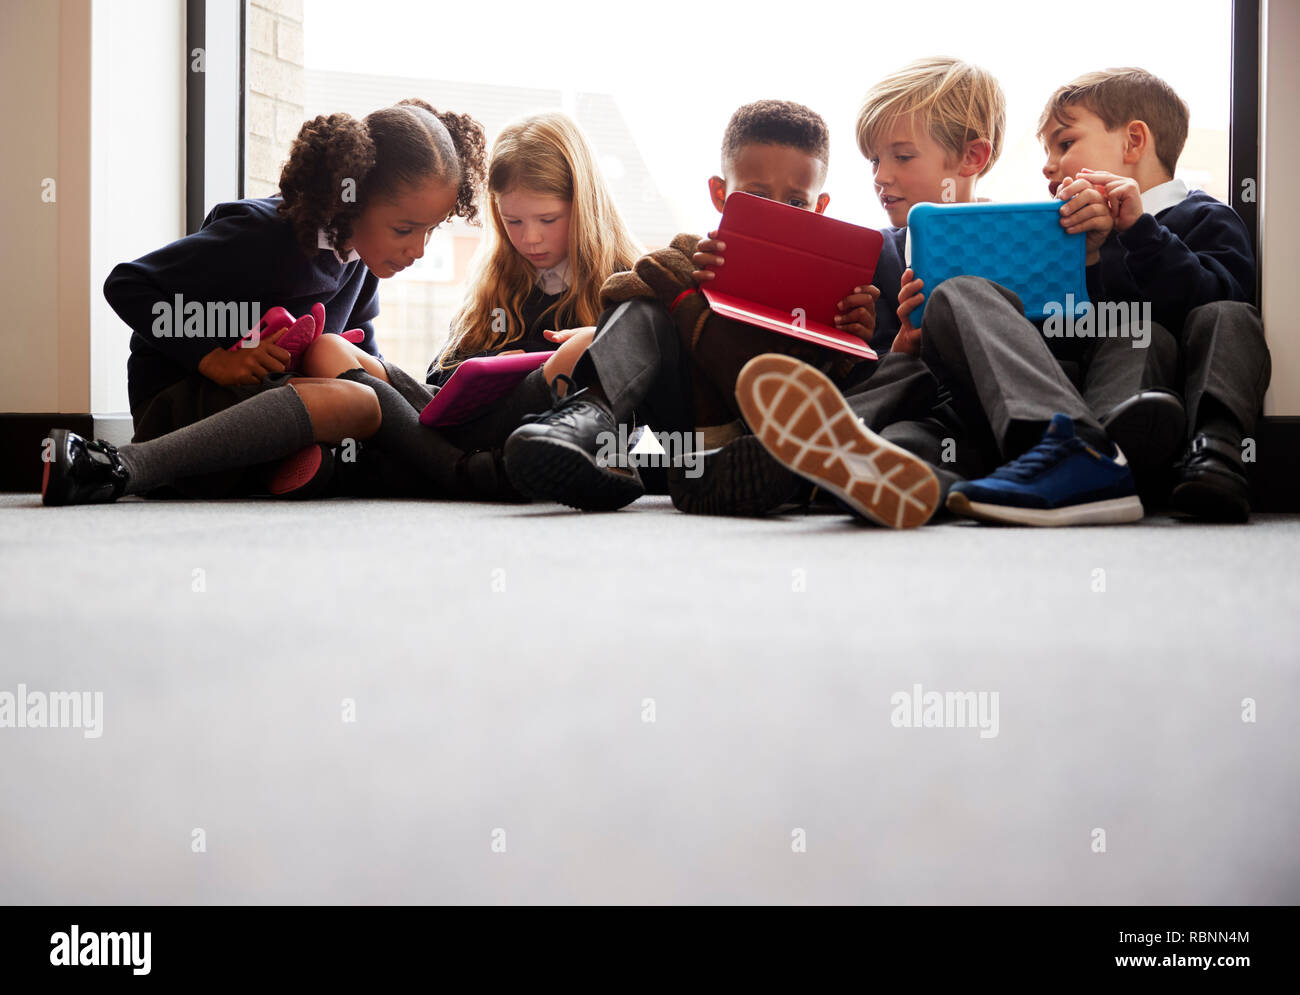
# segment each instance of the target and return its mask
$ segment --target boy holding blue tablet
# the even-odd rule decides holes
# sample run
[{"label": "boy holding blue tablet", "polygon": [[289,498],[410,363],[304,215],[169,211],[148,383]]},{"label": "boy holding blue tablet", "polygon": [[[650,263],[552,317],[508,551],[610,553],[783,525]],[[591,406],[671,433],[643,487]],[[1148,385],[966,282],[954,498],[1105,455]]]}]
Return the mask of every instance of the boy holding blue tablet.
[{"label": "boy holding blue tablet", "polygon": [[1044,172],[1052,191],[1064,175],[1084,176],[1105,192],[1116,230],[1101,248],[1099,264],[1089,270],[1089,292],[1094,300],[1149,302],[1154,320],[1174,332],[1180,345],[1180,386],[1186,402],[1188,434],[1178,440],[1181,457],[1176,466],[1170,502],[1176,510],[1209,520],[1244,521],[1249,514],[1249,494],[1242,463],[1242,441],[1252,434],[1272,369],[1258,310],[1253,305],[1257,267],[1247,228],[1234,210],[1201,191],[1191,191],[1173,174],[1188,131],[1188,107],[1165,82],[1138,68],[1090,72],[1057,89],[1043,111],[1038,132],[1048,152]]},{"label": "boy holding blue tablet", "polygon": [[[986,279],[954,276],[929,292],[909,269],[903,276],[893,351],[920,356],[942,384],[946,398],[929,416],[884,423],[874,420],[871,379],[832,404],[817,396],[809,378],[791,368],[785,372],[789,394],[805,389],[828,423],[843,424],[846,411],[864,420],[855,442],[839,444],[866,453],[875,445],[873,430],[923,457],[949,489],[949,510],[999,521],[1042,525],[1133,521],[1143,515],[1133,476],[1122,450],[1139,450],[1150,436],[1176,437],[1182,433],[1182,405],[1172,395],[1146,389],[1173,379],[1174,343],[1168,332],[1156,325],[1144,330],[1148,349],[1133,350],[1130,341],[1100,338],[1085,342],[1050,338],[1026,318],[1018,297]],[[911,64],[871,88],[858,119],[859,146],[874,168],[876,190],[894,225],[903,226],[915,204],[972,202],[976,183],[995,163],[1002,137],[1004,101],[996,80],[984,71],[952,59],[927,59]],[[1105,195],[1096,183],[1063,174],[1054,188],[1065,232],[1085,234],[1088,265],[1095,267],[1114,223]],[[790,469],[830,487],[830,475],[808,460]],[[789,435],[794,426],[751,426],[757,434]],[[926,300],[924,330],[912,326],[911,313]],[[805,442],[828,430],[804,419]],[[769,385],[778,371],[769,362],[761,372]],[[754,390],[757,379],[743,379],[741,390]],[[965,482],[993,472],[997,480]]]}]

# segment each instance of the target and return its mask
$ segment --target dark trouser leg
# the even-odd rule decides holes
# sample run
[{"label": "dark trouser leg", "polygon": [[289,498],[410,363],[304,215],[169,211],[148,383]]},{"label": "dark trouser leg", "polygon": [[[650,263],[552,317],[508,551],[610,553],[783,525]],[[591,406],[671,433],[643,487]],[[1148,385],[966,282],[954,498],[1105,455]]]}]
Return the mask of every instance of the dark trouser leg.
[{"label": "dark trouser leg", "polygon": [[855,415],[860,418],[869,429],[878,432],[885,426],[898,421],[927,418],[938,402],[938,383],[929,367],[919,358],[897,353],[886,353],[867,380],[845,391],[845,398]]},{"label": "dark trouser leg", "polygon": [[990,428],[1004,458],[1011,459],[1036,444],[1054,413],[1063,413],[1073,420],[1077,434],[1090,444],[1106,452],[1111,446],[1095,415],[1058,364],[1039,330],[1024,317],[1022,304],[1014,293],[984,279],[964,276],[947,279],[930,293],[923,326],[922,356],[949,388],[962,419],[973,424],[982,418]]},{"label": "dark trouser leg", "polygon": [[1254,306],[1240,302],[1223,301],[1205,305],[1191,310],[1184,326],[1182,342],[1186,408],[1192,435],[1207,429],[1207,422],[1226,413],[1234,422],[1243,437],[1253,434],[1271,376],[1271,362],[1259,312]]},{"label": "dark trouser leg", "polygon": [[1084,353],[1082,381],[1082,394],[1094,414],[1100,419],[1118,405],[1144,390],[1155,388],[1176,389],[1178,356],[1176,339],[1162,326],[1151,322],[1144,325],[1142,331],[1133,336],[1099,337],[1090,342]]},{"label": "dark trouser leg", "polygon": [[607,310],[600,316],[594,340],[575,366],[573,378],[580,386],[598,386],[608,402],[616,422],[630,424],[634,417],[658,430],[671,431],[689,431],[694,423],[690,400],[690,382],[673,319],[661,303],[645,300],[629,300]]}]

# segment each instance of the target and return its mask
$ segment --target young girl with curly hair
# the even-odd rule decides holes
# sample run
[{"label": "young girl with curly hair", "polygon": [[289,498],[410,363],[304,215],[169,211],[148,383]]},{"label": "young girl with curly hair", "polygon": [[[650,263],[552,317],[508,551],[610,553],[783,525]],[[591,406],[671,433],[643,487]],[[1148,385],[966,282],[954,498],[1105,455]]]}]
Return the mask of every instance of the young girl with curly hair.
[{"label": "young girl with curly hair", "polygon": [[[123,494],[147,493],[169,485],[190,496],[225,496],[265,488],[267,467],[295,452],[327,459],[327,445],[372,436],[380,427],[381,407],[371,388],[319,373],[345,345],[353,366],[383,370],[371,321],[378,315],[377,284],[420,258],[431,232],[454,215],[475,223],[486,155],[483,128],[469,116],[436,111],[424,101],[407,100],[357,120],[346,114],[322,116],[304,123],[282,172],[280,196],[217,205],[197,232],[111,271],[104,295],[132,331],[127,384],[136,437],[121,449],[57,429],[46,448],[43,496],[47,505],[112,500]],[[248,328],[228,327],[224,314],[242,312],[256,317],[277,306],[301,317],[295,327],[237,344]],[[323,318],[320,333],[352,332],[357,347],[336,334],[321,335],[300,355],[276,345],[289,330],[299,335]],[[453,487],[461,454],[440,439],[444,483]]]},{"label": "young girl with curly hair", "polygon": [[[473,269],[464,304],[454,320],[448,345],[430,367],[425,383],[339,339],[315,354],[313,372],[371,388],[379,400],[383,423],[366,446],[378,447],[436,489],[445,470],[447,441],[467,455],[463,467],[477,493],[517,499],[505,476],[501,451],[508,436],[522,421],[551,407],[592,338],[601,313],[600,290],[608,276],[630,268],[643,251],[617,210],[587,141],[574,120],[559,112],[548,112],[521,119],[506,126],[495,140],[487,169],[489,227]],[[544,365],[527,376],[508,396],[488,406],[471,421],[436,432],[419,424],[419,413],[465,358],[519,352],[553,351]]]}]

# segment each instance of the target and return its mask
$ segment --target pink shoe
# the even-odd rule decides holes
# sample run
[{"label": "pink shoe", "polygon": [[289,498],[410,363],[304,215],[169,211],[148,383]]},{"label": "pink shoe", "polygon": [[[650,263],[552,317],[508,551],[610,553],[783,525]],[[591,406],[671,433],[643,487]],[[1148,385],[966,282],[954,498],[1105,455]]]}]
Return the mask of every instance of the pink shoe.
[{"label": "pink shoe", "polygon": [[[318,302],[313,304],[308,315],[298,321],[276,344],[290,352],[291,356],[286,368],[287,373],[295,371],[308,347],[320,337],[324,330],[326,317],[325,310],[322,304]],[[310,329],[303,323],[310,318],[313,324]]]},{"label": "pink shoe", "polygon": [[294,324],[295,319],[285,308],[277,306],[267,310],[261,319],[256,332],[251,332],[242,339],[230,346],[228,351],[233,351],[242,347],[244,342],[253,341],[253,348],[266,336],[271,335],[284,328],[288,328]]},{"label": "pink shoe", "polygon": [[269,492],[276,497],[291,499],[307,499],[321,496],[333,475],[334,457],[330,447],[318,443],[307,447],[282,460],[273,470],[267,484]]}]

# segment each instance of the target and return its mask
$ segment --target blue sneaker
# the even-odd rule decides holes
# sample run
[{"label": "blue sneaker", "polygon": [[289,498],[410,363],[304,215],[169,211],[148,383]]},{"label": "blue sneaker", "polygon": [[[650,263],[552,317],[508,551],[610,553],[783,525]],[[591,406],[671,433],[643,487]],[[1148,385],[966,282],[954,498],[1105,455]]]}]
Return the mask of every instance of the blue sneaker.
[{"label": "blue sneaker", "polygon": [[1018,458],[998,468],[989,477],[953,484],[945,505],[953,513],[984,521],[1039,526],[1124,523],[1140,520],[1144,513],[1131,471],[1121,451],[1117,447],[1113,457],[1103,456],[1076,436],[1071,418],[1056,413],[1039,443]]}]

